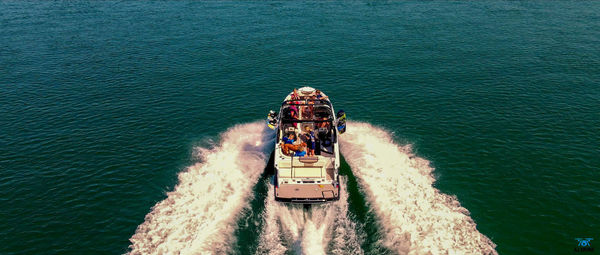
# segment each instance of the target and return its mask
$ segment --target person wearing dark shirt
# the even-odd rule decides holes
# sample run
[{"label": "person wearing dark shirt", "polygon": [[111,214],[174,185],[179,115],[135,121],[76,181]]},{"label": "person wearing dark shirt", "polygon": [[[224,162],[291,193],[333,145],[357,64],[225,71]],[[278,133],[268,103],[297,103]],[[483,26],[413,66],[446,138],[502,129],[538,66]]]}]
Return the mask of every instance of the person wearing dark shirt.
[{"label": "person wearing dark shirt", "polygon": [[315,137],[314,133],[309,126],[306,126],[305,129],[306,132],[302,135],[301,140],[302,138],[303,142],[307,144],[307,155],[310,156],[314,156],[315,154],[315,150],[316,144]]},{"label": "person wearing dark shirt", "polygon": [[324,96],[322,95],[320,90],[316,90],[315,95],[316,93],[316,98],[319,100],[324,100],[328,99],[328,96]]}]

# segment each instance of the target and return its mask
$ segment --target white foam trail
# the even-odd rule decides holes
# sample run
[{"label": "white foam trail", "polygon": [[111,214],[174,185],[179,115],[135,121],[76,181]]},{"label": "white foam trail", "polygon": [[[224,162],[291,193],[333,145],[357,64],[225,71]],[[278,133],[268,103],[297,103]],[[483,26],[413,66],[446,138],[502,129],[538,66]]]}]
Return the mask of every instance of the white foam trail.
[{"label": "white foam trail", "polygon": [[263,216],[264,224],[257,254],[286,254],[290,251],[296,254],[324,254],[328,253],[339,254],[364,254],[360,246],[361,240],[360,235],[356,233],[357,228],[355,223],[351,221],[348,214],[347,193],[345,189],[345,179],[342,179],[344,185],[340,195],[340,201],[330,203],[322,205],[313,205],[309,210],[305,210],[302,205],[293,205],[285,204],[274,201],[273,186],[269,186],[269,195],[265,202],[265,210]]},{"label": "white foam trail", "polygon": [[399,146],[394,143],[389,133],[381,129],[365,123],[351,122],[347,133],[341,136],[340,144],[341,151],[361,186],[365,190],[368,201],[378,217],[383,228],[384,237],[383,244],[388,248],[401,254],[497,254],[494,243],[488,238],[477,231],[475,222],[469,217],[469,211],[462,207],[455,197],[441,193],[431,185],[435,181],[431,174],[432,170],[427,160],[414,156],[410,146]]},{"label": "white foam trail", "polygon": [[239,213],[244,206],[249,206],[245,202],[252,196],[251,191],[265,167],[268,155],[273,146],[273,134],[270,130],[266,130],[263,122],[238,125],[231,128],[222,134],[220,144],[212,149],[204,148],[198,149],[202,162],[191,166],[179,174],[179,182],[173,191],[168,193],[166,199],[156,204],[145,218],[145,222],[138,226],[135,234],[131,237],[130,254],[222,254],[230,251],[230,246],[234,240],[232,234],[235,229],[235,222]]}]

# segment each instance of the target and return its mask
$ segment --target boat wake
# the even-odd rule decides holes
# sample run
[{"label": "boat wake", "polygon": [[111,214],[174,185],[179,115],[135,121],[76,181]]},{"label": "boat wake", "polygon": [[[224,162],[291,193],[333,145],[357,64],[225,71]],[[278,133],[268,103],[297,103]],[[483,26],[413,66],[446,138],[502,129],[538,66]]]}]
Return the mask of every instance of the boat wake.
[{"label": "boat wake", "polygon": [[475,222],[469,217],[469,211],[462,207],[456,198],[442,193],[433,187],[434,179],[431,174],[432,170],[427,160],[414,156],[410,146],[399,146],[393,143],[390,133],[366,123],[352,122],[348,131],[340,140],[341,151],[365,193],[369,204],[379,219],[384,238],[383,245],[400,254],[497,254],[494,243],[484,235],[477,231]]},{"label": "boat wake", "polygon": [[362,235],[357,233],[357,224],[350,219],[348,212],[347,193],[345,189],[345,179],[341,178],[343,188],[340,193],[340,201],[321,205],[313,205],[305,210],[302,205],[296,205],[284,204],[274,201],[273,186],[269,186],[269,195],[265,202],[265,210],[263,214],[264,225],[256,254],[287,254],[291,253],[298,254],[364,254],[361,248]]},{"label": "boat wake", "polygon": [[252,195],[252,187],[256,184],[266,165],[269,153],[273,148],[273,133],[265,127],[263,122],[252,123],[234,126],[222,134],[220,144],[212,148],[197,148],[202,162],[189,167],[178,175],[179,182],[172,192],[168,193],[166,199],[156,204],[145,218],[145,222],[138,226],[135,234],[131,237],[130,254],[201,254],[210,253],[221,254],[230,252],[231,243],[235,241],[232,237],[238,215]]},{"label": "boat wake", "polygon": [[[249,244],[250,250],[260,254],[362,254],[375,252],[361,249],[367,245],[364,223],[357,223],[349,209],[346,177],[341,177],[340,201],[305,208],[301,205],[284,204],[274,201],[273,186],[268,183],[269,189],[264,204],[264,210],[254,211],[248,203],[254,197],[253,190],[265,168],[268,155],[273,149],[273,133],[260,122],[234,126],[223,133],[219,144],[211,148],[197,148],[202,162],[191,166],[179,174],[179,182],[172,192],[168,193],[166,199],[156,204],[130,239],[129,254],[214,254],[235,253],[237,223],[244,211],[256,213],[262,215],[256,246]],[[382,240],[376,241],[378,248],[380,244],[396,254],[497,254],[494,243],[478,231],[467,209],[463,208],[455,197],[441,193],[432,186],[435,180],[431,175],[432,170],[427,160],[412,155],[410,146],[397,146],[388,132],[366,123],[352,122],[350,130],[340,138],[340,148],[367,200],[368,205],[377,219]]]}]

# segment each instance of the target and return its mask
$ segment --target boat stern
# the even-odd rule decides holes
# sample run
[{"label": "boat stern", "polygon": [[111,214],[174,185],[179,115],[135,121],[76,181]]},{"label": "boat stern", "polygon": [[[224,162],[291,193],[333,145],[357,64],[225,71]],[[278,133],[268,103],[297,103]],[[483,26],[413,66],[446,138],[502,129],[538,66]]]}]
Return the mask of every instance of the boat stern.
[{"label": "boat stern", "polygon": [[330,202],[339,200],[340,194],[340,189],[339,184],[325,184],[303,183],[297,183],[293,184],[280,184],[275,187],[275,200],[281,202],[304,204],[314,204]]}]

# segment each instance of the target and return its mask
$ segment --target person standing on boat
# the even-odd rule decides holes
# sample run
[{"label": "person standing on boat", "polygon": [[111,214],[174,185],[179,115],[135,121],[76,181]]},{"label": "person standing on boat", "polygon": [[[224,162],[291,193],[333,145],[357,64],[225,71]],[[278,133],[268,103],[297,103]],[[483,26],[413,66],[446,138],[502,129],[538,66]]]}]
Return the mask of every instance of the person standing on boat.
[{"label": "person standing on boat", "polygon": [[313,156],[315,155],[315,151],[316,143],[314,133],[309,126],[305,126],[305,131],[306,131],[301,137],[301,138],[306,145],[307,143],[307,152],[308,156]]}]

